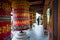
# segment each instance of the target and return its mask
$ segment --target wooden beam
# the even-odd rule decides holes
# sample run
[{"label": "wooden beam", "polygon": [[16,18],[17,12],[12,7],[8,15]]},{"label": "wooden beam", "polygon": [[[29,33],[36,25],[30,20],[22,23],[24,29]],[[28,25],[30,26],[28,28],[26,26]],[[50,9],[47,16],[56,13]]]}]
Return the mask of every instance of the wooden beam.
[{"label": "wooden beam", "polygon": [[35,10],[43,10],[43,8],[38,8]]},{"label": "wooden beam", "polygon": [[34,2],[30,2],[30,5],[42,4],[42,1],[36,1]]}]

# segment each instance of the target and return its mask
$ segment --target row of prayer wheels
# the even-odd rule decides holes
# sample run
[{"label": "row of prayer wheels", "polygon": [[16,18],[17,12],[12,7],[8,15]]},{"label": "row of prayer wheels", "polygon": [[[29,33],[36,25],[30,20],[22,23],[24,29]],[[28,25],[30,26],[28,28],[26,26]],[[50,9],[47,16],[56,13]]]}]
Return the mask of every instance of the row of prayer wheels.
[{"label": "row of prayer wheels", "polygon": [[36,23],[36,9],[30,9],[30,28],[32,28],[33,23]]},{"label": "row of prayer wheels", "polygon": [[[35,9],[29,12],[29,8],[30,8],[29,2],[26,1],[26,0],[13,0],[12,2],[9,2],[8,0],[6,2],[5,1],[0,2],[0,4],[2,4],[0,5],[0,40],[8,40],[9,37],[10,37],[10,34],[11,34],[11,28],[14,29],[16,31],[26,30],[33,27],[31,26],[33,23],[36,22],[36,14],[35,14],[36,12]],[[11,16],[13,17],[13,19],[11,19]],[[11,24],[11,20],[12,20],[12,24]],[[3,5],[1,6],[1,5]],[[11,13],[13,13],[11,14]]]}]

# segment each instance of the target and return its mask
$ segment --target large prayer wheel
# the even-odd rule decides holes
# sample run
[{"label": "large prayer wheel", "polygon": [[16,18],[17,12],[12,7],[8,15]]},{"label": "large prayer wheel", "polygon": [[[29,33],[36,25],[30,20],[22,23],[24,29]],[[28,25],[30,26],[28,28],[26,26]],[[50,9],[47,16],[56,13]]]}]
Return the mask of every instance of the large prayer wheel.
[{"label": "large prayer wheel", "polygon": [[27,30],[28,29],[30,24],[29,13],[29,3],[25,0],[14,0],[12,3],[12,9],[13,21],[13,29],[17,31],[23,30]]},{"label": "large prayer wheel", "polygon": [[0,4],[0,40],[10,40],[11,28],[11,22],[10,15],[11,9],[9,1],[5,1],[7,0],[3,1],[5,0],[1,1]]}]

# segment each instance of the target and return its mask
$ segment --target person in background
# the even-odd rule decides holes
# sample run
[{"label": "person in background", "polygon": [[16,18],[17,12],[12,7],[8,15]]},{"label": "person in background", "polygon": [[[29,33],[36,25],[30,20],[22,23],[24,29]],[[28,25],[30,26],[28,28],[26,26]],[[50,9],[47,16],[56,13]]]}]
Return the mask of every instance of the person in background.
[{"label": "person in background", "polygon": [[40,18],[40,17],[37,18],[38,24],[39,26]]}]

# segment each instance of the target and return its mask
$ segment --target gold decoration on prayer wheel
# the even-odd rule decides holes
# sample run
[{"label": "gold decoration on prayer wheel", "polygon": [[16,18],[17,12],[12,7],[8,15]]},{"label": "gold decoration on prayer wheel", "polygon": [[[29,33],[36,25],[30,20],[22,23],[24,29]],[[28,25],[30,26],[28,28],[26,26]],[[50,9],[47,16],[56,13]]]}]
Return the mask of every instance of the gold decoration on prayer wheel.
[{"label": "gold decoration on prayer wheel", "polygon": [[30,3],[25,0],[14,0],[12,4],[12,8],[16,9],[19,8],[23,8],[27,10],[29,10],[29,6],[30,8],[29,4]]},{"label": "gold decoration on prayer wheel", "polygon": [[2,3],[2,8],[6,11],[10,11],[11,13],[11,6],[7,3]]}]

